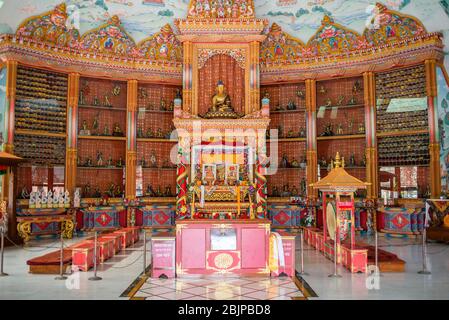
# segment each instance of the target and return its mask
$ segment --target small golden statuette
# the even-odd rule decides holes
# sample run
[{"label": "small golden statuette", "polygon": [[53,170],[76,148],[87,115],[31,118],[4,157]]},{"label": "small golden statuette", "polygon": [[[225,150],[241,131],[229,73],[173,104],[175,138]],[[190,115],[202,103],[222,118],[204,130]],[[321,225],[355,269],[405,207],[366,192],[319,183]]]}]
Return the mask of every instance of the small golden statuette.
[{"label": "small golden statuette", "polygon": [[220,80],[217,85],[216,92],[212,99],[212,106],[209,110],[204,116],[204,118],[209,119],[236,119],[242,116],[235,112],[231,104],[231,100],[229,95],[225,92],[225,88],[224,83]]}]

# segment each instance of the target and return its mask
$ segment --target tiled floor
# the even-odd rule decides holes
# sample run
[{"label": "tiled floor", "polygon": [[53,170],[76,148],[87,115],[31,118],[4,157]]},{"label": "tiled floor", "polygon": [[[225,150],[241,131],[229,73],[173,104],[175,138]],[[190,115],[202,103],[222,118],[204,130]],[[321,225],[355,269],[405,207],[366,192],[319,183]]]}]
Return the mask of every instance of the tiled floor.
[{"label": "tiled floor", "polygon": [[215,277],[199,278],[176,279],[148,279],[135,295],[134,298],[152,300],[257,300],[290,300],[293,298],[303,298],[302,294],[290,278],[280,278],[272,279],[265,277],[231,278]]},{"label": "tiled floor", "polygon": [[[139,242],[99,267],[98,273],[104,280],[95,282],[87,279],[93,275],[93,271],[71,275],[68,281],[57,281],[53,275],[33,275],[28,273],[26,260],[58,249],[59,243],[53,239],[47,240],[33,241],[27,249],[12,247],[7,248],[5,254],[5,272],[10,273],[9,277],[0,278],[0,299],[44,299],[48,300],[69,299],[130,299],[130,297],[145,299],[281,299],[303,298],[305,294],[298,290],[292,280],[287,279],[245,278],[210,278],[204,279],[150,280],[140,287],[139,277],[143,269],[143,241]],[[305,252],[305,270],[310,274],[302,277],[318,296],[307,299],[449,299],[449,245],[433,243],[428,244],[428,265],[432,275],[420,275],[416,273],[422,269],[421,248],[421,239],[402,239],[379,237],[379,243],[382,248],[395,253],[407,263],[405,273],[384,273],[379,279],[377,289],[367,286],[368,274],[351,274],[345,269],[338,267],[342,278],[337,279],[327,278],[333,270],[333,264],[320,253],[307,246]],[[372,237],[361,236],[361,241],[373,243]],[[297,270],[299,270],[299,243],[297,243]],[[77,238],[67,243],[81,240]]]}]

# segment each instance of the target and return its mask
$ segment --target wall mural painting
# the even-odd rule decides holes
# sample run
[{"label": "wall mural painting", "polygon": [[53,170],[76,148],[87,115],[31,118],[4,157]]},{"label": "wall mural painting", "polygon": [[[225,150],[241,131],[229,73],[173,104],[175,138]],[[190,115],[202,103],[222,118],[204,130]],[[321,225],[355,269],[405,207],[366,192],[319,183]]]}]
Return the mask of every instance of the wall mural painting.
[{"label": "wall mural painting", "polygon": [[442,191],[449,191],[449,87],[444,76],[442,69],[437,67],[438,99],[437,97],[438,109],[438,118],[440,138],[440,159],[442,186]]}]

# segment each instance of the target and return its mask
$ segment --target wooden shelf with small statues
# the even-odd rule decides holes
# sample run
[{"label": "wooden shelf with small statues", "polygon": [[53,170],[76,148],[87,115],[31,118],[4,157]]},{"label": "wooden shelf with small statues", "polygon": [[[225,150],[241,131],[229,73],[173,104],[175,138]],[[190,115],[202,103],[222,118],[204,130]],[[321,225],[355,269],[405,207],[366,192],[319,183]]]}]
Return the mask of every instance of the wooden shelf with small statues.
[{"label": "wooden shelf with small statues", "polygon": [[119,112],[126,112],[126,108],[120,108],[109,106],[91,105],[79,105],[79,109],[96,110],[114,111]]},{"label": "wooden shelf with small statues", "polygon": [[359,77],[355,78],[344,78],[317,82],[317,95],[316,99],[317,109],[316,115],[317,119],[316,125],[317,129],[317,141],[328,140],[340,140],[365,138],[365,121],[364,102],[363,79]]}]

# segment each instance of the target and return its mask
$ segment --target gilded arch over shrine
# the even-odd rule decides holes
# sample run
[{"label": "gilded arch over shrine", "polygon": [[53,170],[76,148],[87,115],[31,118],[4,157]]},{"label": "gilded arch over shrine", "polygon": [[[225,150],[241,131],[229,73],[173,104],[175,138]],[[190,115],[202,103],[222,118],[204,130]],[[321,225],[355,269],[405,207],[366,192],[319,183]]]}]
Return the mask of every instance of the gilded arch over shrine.
[{"label": "gilded arch over shrine", "polygon": [[128,34],[122,26],[119,17],[115,15],[107,22],[99,27],[87,32],[82,36],[80,45],[82,49],[99,52],[100,53],[110,53],[122,56],[128,56],[135,57],[140,55],[135,42],[132,37]]},{"label": "gilded arch over shrine", "polygon": [[33,16],[22,22],[17,29],[16,36],[30,38],[39,41],[44,41],[58,46],[74,48],[78,46],[80,35],[79,30],[75,29],[76,28],[68,29],[66,25],[68,17],[66,4],[63,3],[58,5],[52,10],[39,15]]},{"label": "gilded arch over shrine", "polygon": [[235,48],[237,49],[229,48],[199,48],[198,51],[198,69],[202,69],[209,59],[216,55],[225,55],[229,56],[235,60],[238,66],[242,69],[246,69],[246,61],[247,59],[246,54],[246,50],[242,48]]},{"label": "gilded arch over shrine", "polygon": [[371,27],[366,28],[363,35],[367,42],[372,46],[378,46],[407,39],[426,34],[427,32],[424,26],[417,18],[400,13],[389,9],[385,6],[379,3],[376,3],[375,15],[371,21]]}]

